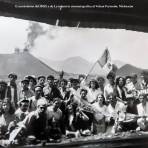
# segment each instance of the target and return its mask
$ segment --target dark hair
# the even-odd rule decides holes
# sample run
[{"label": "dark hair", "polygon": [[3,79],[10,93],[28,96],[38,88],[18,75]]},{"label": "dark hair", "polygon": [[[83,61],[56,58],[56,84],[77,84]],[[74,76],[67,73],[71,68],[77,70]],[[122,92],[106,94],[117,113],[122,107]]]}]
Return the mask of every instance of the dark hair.
[{"label": "dark hair", "polygon": [[111,71],[111,72],[108,73],[107,78],[108,80],[111,76],[111,78],[115,79],[116,76],[115,73]]},{"label": "dark hair", "polygon": [[86,91],[84,92],[88,93],[87,89],[82,88],[80,91],[80,95],[82,91]]},{"label": "dark hair", "polygon": [[100,96],[101,95],[101,96],[103,99],[103,105],[106,105],[105,98],[103,94],[102,94],[103,93],[97,95],[97,99],[99,95]]},{"label": "dark hair", "polygon": [[9,109],[9,114],[14,114],[15,110],[13,106],[12,105],[12,104],[8,98],[4,98],[3,103],[9,104],[10,108]]},{"label": "dark hair", "polygon": [[120,76],[116,78],[116,86],[119,85],[119,81],[122,77],[123,81],[123,87],[125,84],[125,78]]},{"label": "dark hair", "polygon": [[66,86],[67,84],[67,80],[65,79],[61,79],[60,82],[61,85],[61,82],[64,82]]},{"label": "dark hair", "polygon": [[94,82],[95,84],[95,89],[98,89],[99,87],[97,80],[93,79],[91,80],[90,80],[89,84],[89,88],[91,88],[91,82]]},{"label": "dark hair", "polygon": [[132,77],[131,76],[127,76],[126,75],[125,80],[130,79],[132,80]]}]

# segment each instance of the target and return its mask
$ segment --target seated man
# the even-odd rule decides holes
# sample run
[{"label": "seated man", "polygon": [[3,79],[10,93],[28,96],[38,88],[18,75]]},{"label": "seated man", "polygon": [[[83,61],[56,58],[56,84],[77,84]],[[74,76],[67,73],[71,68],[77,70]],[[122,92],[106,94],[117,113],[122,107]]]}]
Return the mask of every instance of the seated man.
[{"label": "seated man", "polygon": [[141,95],[139,96],[140,104],[137,105],[138,115],[142,117],[138,119],[137,122],[138,126],[139,126],[137,130],[141,130],[146,131],[148,130],[148,105],[147,96],[145,95]]},{"label": "seated man", "polygon": [[109,94],[108,98],[110,101],[108,106],[107,107],[107,111],[105,117],[106,115],[106,120],[108,124],[107,131],[108,132],[114,133],[120,130],[121,126],[120,128],[120,122],[124,120],[125,119],[125,115],[126,107],[122,102],[117,101],[116,95],[114,93],[110,93],[112,94]]},{"label": "seated man", "polygon": [[20,100],[18,104],[19,104],[19,108],[15,111],[15,117],[17,122],[23,121],[28,114],[29,114],[28,110],[29,106],[29,100],[23,99],[21,100]]},{"label": "seated man", "polygon": [[15,140],[15,138],[19,136],[19,135],[23,130],[23,136],[29,136],[31,135],[37,139],[42,140],[42,139],[46,139],[47,137],[46,138],[47,129],[46,131],[47,123],[47,116],[46,112],[47,104],[46,100],[42,99],[39,99],[37,103],[37,109],[34,111],[33,111],[27,115],[25,119],[20,123],[22,124],[19,124],[17,128],[10,133],[9,141],[11,142]]},{"label": "seated man", "polygon": [[60,139],[62,135],[62,132],[65,132],[61,130],[64,130],[63,125],[62,118],[63,120],[62,116],[63,117],[61,109],[60,111],[60,106],[61,102],[60,98],[55,98],[53,101],[53,105],[49,106],[47,109],[47,116],[49,131],[49,135],[50,139],[55,140]]}]

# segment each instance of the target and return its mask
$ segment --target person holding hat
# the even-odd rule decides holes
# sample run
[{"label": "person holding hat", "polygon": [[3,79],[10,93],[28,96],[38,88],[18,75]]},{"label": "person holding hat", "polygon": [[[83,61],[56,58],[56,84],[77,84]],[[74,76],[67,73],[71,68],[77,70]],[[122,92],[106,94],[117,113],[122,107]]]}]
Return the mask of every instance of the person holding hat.
[{"label": "person holding hat", "polygon": [[107,99],[107,98],[110,93],[114,93],[115,91],[114,92],[115,88],[115,73],[111,71],[107,76],[108,82],[105,86],[104,89],[104,95],[106,101]]},{"label": "person holding hat", "polygon": [[46,77],[42,75],[38,77],[37,80],[38,80],[37,85],[39,85],[43,87],[44,87]]},{"label": "person holding hat", "polygon": [[19,96],[18,101],[24,98],[28,99],[33,96],[34,96],[34,92],[32,91],[28,88],[29,86],[29,80],[26,78],[22,80],[21,83],[21,89],[19,93]]},{"label": "person holding hat", "polygon": [[18,101],[17,95],[18,91],[17,93],[17,83],[16,85],[17,75],[14,73],[10,73],[8,76],[9,80],[8,85],[8,98],[10,98],[11,102],[15,109],[16,107],[17,109],[17,99]]}]

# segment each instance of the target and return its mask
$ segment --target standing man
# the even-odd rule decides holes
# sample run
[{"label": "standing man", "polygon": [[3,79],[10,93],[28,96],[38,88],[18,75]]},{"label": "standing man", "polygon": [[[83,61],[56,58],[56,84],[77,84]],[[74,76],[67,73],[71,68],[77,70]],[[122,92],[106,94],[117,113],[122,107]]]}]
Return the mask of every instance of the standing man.
[{"label": "standing man", "polygon": [[30,98],[29,99],[30,104],[29,107],[29,111],[33,111],[37,109],[37,101],[42,98],[42,95],[43,91],[42,86],[38,85],[35,87],[35,95]]},{"label": "standing man", "polygon": [[8,76],[9,80],[8,85],[8,90],[7,97],[10,98],[12,104],[14,108],[17,108],[17,83],[16,85],[17,75],[14,73],[10,73]]},{"label": "standing man", "polygon": [[59,90],[54,84],[54,76],[50,75],[47,77],[47,85],[43,88],[43,92],[47,92],[48,91],[50,99],[51,100],[53,100],[55,98],[59,98],[63,99],[63,98]]},{"label": "standing man", "polygon": [[43,87],[44,88],[45,81],[46,77],[42,75],[37,78],[38,80],[37,85],[39,85]]},{"label": "standing man", "polygon": [[29,81],[26,77],[26,79],[23,79],[21,82],[21,89],[19,93],[19,96],[18,101],[24,98],[28,99],[33,96],[34,96],[34,92],[32,91],[28,88],[29,86]]}]

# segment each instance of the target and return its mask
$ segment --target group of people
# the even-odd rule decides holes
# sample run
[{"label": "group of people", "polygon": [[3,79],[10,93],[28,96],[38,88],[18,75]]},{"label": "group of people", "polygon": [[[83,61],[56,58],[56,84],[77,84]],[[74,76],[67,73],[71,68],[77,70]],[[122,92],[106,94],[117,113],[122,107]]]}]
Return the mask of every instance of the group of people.
[{"label": "group of people", "polygon": [[14,73],[8,74],[9,82],[0,81],[0,139],[9,139],[12,141],[18,138],[23,141],[22,139],[31,136],[31,139],[54,141],[60,140],[63,137],[75,137],[92,135],[104,133],[112,133],[137,130],[146,131],[148,130],[148,76],[146,72],[142,72],[140,76],[134,75],[124,77],[118,76],[112,71],[105,77],[99,76],[94,79],[90,79],[84,75],[81,75],[77,78],[71,78],[67,80],[62,77],[56,80],[52,74],[47,77],[43,76],[36,77],[30,75],[21,80],[20,85],[17,82],[17,75]]}]

